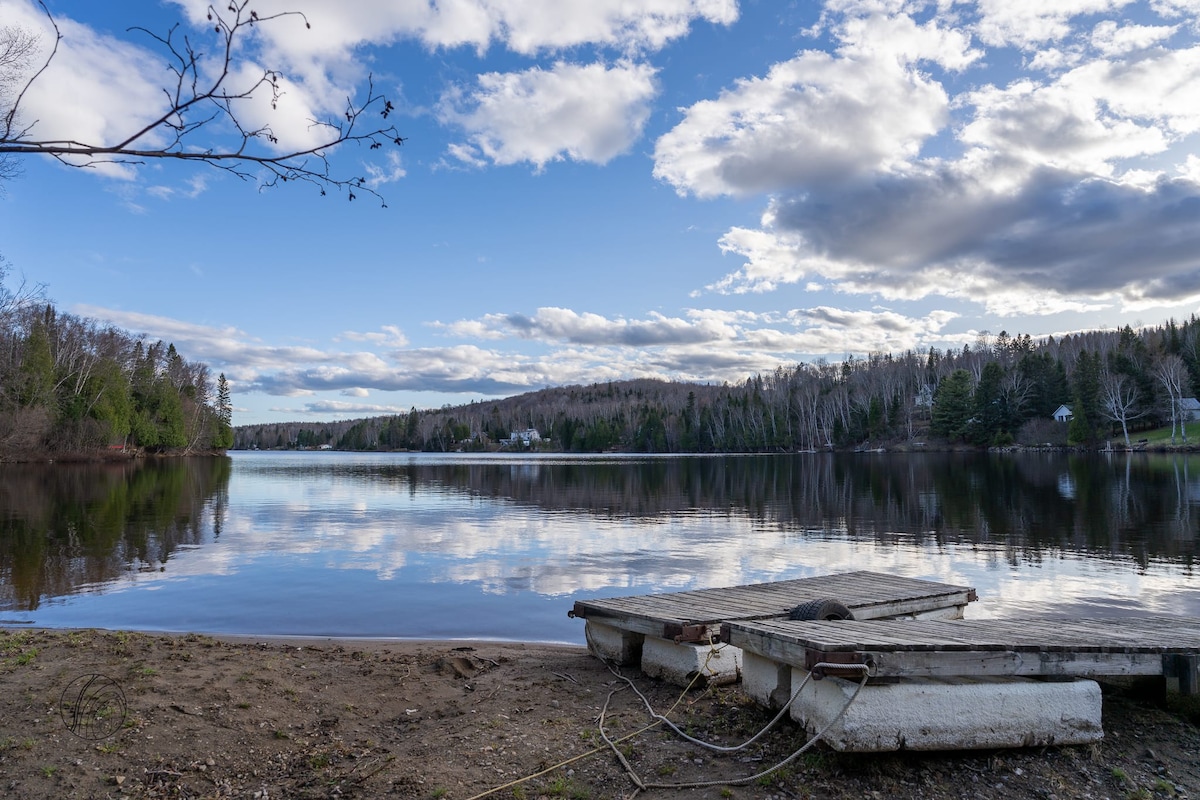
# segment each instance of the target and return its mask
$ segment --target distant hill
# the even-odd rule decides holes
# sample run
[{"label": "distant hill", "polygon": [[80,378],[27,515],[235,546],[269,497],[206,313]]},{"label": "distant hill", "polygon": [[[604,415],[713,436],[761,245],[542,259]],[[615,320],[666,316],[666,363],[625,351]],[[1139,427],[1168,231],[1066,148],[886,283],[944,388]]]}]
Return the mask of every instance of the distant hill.
[{"label": "distant hill", "polygon": [[[709,384],[641,379],[549,388],[499,400],[340,422],[299,422],[236,427],[234,448],[280,449],[324,447],[341,450],[452,450],[538,449],[569,452],[764,452],[921,446],[927,443],[976,446],[1019,444],[1097,445],[1111,436],[1181,421],[1200,386],[1200,323],[1195,319],[1136,330],[1097,331],[1037,341],[1003,332],[956,351],[925,350],[782,367],[738,384]],[[1052,418],[1065,405],[1070,422]]]}]

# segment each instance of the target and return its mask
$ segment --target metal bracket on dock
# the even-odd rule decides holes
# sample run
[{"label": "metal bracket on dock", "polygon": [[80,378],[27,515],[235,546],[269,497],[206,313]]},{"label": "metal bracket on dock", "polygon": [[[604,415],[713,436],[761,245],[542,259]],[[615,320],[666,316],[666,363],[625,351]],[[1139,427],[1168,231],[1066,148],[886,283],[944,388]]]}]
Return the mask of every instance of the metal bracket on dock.
[{"label": "metal bracket on dock", "polygon": [[670,639],[677,643],[702,643],[717,642],[721,640],[720,630],[710,636],[707,624],[681,624],[669,623],[664,626],[663,638]]},{"label": "metal bracket on dock", "polygon": [[828,652],[812,649],[806,649],[805,657],[806,669],[810,671],[814,680],[820,680],[827,676],[834,677],[861,677],[861,670],[857,669],[839,670],[835,667],[829,669],[830,664],[844,664],[859,667],[866,664],[873,673],[874,662],[863,653],[855,652]]}]

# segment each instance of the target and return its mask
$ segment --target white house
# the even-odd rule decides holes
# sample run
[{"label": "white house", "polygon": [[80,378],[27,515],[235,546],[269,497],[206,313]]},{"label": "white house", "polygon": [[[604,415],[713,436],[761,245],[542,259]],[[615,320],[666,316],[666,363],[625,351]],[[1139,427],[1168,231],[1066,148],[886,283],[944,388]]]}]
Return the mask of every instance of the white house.
[{"label": "white house", "polygon": [[1200,419],[1200,400],[1194,397],[1180,398],[1179,405],[1180,418],[1185,421],[1192,421]]},{"label": "white house", "polygon": [[1061,405],[1053,414],[1054,421],[1063,422],[1068,422],[1073,418],[1073,414],[1070,408],[1065,405]]},{"label": "white house", "polygon": [[502,440],[502,443],[509,445],[515,445],[519,443],[527,448],[532,443],[540,442],[542,438],[536,429],[531,428],[525,430],[517,431],[513,431],[508,439]]}]

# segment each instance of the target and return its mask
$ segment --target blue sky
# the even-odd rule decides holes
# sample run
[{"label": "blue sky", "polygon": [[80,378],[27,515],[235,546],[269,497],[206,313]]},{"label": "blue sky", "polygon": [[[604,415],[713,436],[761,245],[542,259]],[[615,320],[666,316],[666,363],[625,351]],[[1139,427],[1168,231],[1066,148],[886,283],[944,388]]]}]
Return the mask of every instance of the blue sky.
[{"label": "blue sky", "polygon": [[[394,151],[344,148],[330,156],[336,172],[368,175],[388,206],[291,185],[265,190],[211,168],[174,164],[83,170],[31,157],[0,197],[0,248],[14,280],[41,284],[58,307],[175,343],[183,354],[229,376],[237,423],[358,417],[505,396],[548,386],[640,377],[731,382],[798,361],[971,344],[988,331],[1045,335],[1186,317],[1200,306],[1200,8],[1198,0],[1054,0],[756,2],[752,0],[359,0],[261,0],[259,14],[302,9],[312,26],[287,18],[259,26],[239,54],[246,75],[267,65],[283,71],[287,95],[270,123],[288,141],[304,141],[306,119],[337,114],[348,96],[362,97],[368,75],[394,103],[404,146]],[[164,34],[175,23],[195,41],[211,44],[201,2],[47,2],[64,37],[56,60],[27,92],[21,110],[37,135],[112,140],[157,108],[167,60],[133,24]],[[30,0],[0,0],[0,25],[44,31],[45,17]]]}]

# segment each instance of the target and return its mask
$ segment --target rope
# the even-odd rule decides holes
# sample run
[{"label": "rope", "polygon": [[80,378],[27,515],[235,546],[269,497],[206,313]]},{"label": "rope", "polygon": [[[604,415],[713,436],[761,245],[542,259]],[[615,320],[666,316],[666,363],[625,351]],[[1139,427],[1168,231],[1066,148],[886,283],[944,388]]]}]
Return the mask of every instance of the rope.
[{"label": "rope", "polygon": [[[609,740],[603,729],[603,719],[613,696],[624,687],[619,687],[609,692],[599,718],[600,734],[608,747],[598,747],[557,763],[540,771],[516,779],[474,795],[466,800],[480,800],[505,789],[525,783],[583,759],[602,752],[609,748],[618,754],[618,759],[629,769],[631,768],[617,749],[616,745],[641,735],[659,726],[661,722],[655,721],[614,741]],[[698,671],[667,712],[672,713],[679,705],[702,675]],[[585,635],[591,648],[591,633],[585,628]],[[612,667],[607,660],[602,659],[609,667],[612,672]],[[591,652],[598,652],[594,648]],[[619,677],[624,677],[614,672]]]},{"label": "rope", "polygon": [[[647,789],[698,788],[745,785],[765,777],[787,765],[816,745],[827,732],[843,718],[865,685],[870,675],[870,665],[856,665],[821,663],[815,665],[776,716],[761,730],[741,745],[726,747],[702,741],[686,734],[662,714],[658,714],[632,681],[613,668],[607,659],[603,659],[614,675],[626,683],[642,701],[654,721],[613,741],[604,729],[604,722],[612,697],[625,687],[619,687],[609,692],[598,718],[598,731],[607,748],[612,751],[637,788],[630,798]],[[752,744],[772,729],[788,710],[811,679],[813,671],[828,668],[857,670],[863,673],[862,679],[839,713],[805,744],[786,758],[772,766],[755,774],[738,779],[674,784],[643,782],[617,746],[664,724],[681,737],[694,744],[722,753],[736,752]],[[494,787],[472,796],[466,800],[480,800],[505,789],[519,785],[601,752],[606,748],[597,747],[539,771]],[[703,674],[716,675],[717,671],[710,668],[709,661],[728,645],[717,647],[710,634],[708,642],[710,649],[704,663],[665,714],[670,714],[675,711]],[[592,653],[598,652],[592,645],[590,631],[585,627],[585,636]]]},{"label": "rope", "polygon": [[[680,783],[650,783],[642,781],[608,737],[603,729],[603,720],[607,706],[607,701],[600,717],[600,734],[614,752],[637,788],[634,794],[647,789],[674,789],[745,785],[765,777],[787,765],[815,746],[828,731],[841,720],[856,699],[870,677],[870,665],[852,665],[823,663],[814,665],[813,670],[832,668],[857,670],[862,672],[862,679],[837,715],[800,748],[778,763],[755,774],[738,779]],[[775,724],[791,706],[811,677],[811,670],[801,685],[792,695],[779,714],[761,731],[742,745],[729,749],[733,751],[741,749],[761,736]],[[665,722],[689,741],[714,749],[719,748],[697,740],[679,731],[677,727],[651,710],[651,714],[657,719],[655,725]]]}]

